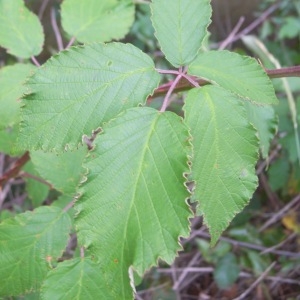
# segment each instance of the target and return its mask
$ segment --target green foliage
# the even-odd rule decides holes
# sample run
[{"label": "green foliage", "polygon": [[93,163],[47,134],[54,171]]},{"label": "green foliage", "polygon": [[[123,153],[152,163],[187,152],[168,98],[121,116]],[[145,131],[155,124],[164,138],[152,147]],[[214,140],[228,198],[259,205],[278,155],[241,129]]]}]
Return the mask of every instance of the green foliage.
[{"label": "green foliage", "polygon": [[211,8],[209,0],[189,0],[191,1],[177,0],[170,1],[168,0],[154,0],[152,6],[152,20],[155,30],[155,34],[161,46],[162,50],[172,65],[176,67],[188,65],[196,56],[201,46],[203,40],[207,32],[207,28],[210,22],[211,12]]},{"label": "green foliage", "polygon": [[68,215],[60,209],[52,207],[40,207],[31,212],[20,214],[11,219],[7,219],[0,224],[0,278],[2,283],[0,287],[0,296],[17,295],[39,289],[47,273],[52,266],[52,262],[55,262],[61,255],[66,246],[71,223]]},{"label": "green foliage", "polygon": [[26,64],[16,64],[12,66],[6,66],[0,70],[0,106],[6,108],[0,111],[0,130],[8,126],[11,126],[19,122],[19,117],[20,99],[26,91],[24,84],[26,79],[35,69],[34,65]]},{"label": "green foliage", "polygon": [[[0,92],[0,102],[8,108],[1,112],[0,149],[6,153],[30,151],[31,162],[27,170],[33,175],[43,177],[40,183],[28,190],[34,207],[40,204],[44,195],[40,185],[45,180],[59,196],[51,206],[43,206],[3,221],[0,226],[0,264],[0,296],[12,296],[41,291],[41,299],[57,299],[65,297],[69,299],[132,299],[134,294],[134,272],[141,276],[160,259],[170,264],[181,249],[180,237],[188,237],[194,206],[189,207],[187,199],[197,203],[195,215],[202,215],[211,235],[211,245],[215,244],[232,220],[248,203],[257,186],[255,167],[260,149],[264,158],[268,155],[269,143],[276,129],[275,113],[268,105],[278,103],[272,85],[262,67],[253,59],[225,51],[199,52],[210,23],[211,7],[208,0],[194,1],[152,1],[152,21],[161,49],[171,64],[180,70],[165,70],[161,72],[178,75],[166,94],[162,107],[167,104],[177,81],[183,76],[195,86],[186,94],[183,117],[174,112],[145,107],[150,96],[159,85],[161,77],[151,58],[133,45],[116,42],[104,44],[100,42],[121,38],[127,34],[133,21],[134,5],[130,0],[117,0],[94,1],[64,0],[61,7],[63,29],[79,42],[96,42],[68,48],[56,54],[40,67],[28,78],[34,68],[19,64],[1,69],[0,86],[7,86],[7,91]],[[40,22],[27,9],[22,1],[0,0],[0,44],[19,58],[28,58],[41,52]],[[226,246],[215,276],[220,287],[226,287],[235,281],[238,271],[235,257],[229,254]],[[62,257],[73,225],[78,242],[77,249],[82,257]],[[200,77],[208,80],[208,86],[199,87],[197,81]],[[233,264],[230,275],[225,281],[224,270]],[[17,30],[4,37],[3,32],[8,32],[12,23]],[[2,13],[15,11],[21,8],[22,15]],[[24,14],[29,24],[17,19]],[[16,102],[24,94],[21,106]],[[12,47],[18,42],[20,51]],[[70,208],[74,205],[75,215]],[[17,141],[15,134],[19,130]]]},{"label": "green foliage", "polygon": [[8,52],[21,58],[28,58],[39,54],[42,50],[44,38],[42,27],[40,22],[37,16],[27,9],[22,0],[0,0],[0,46],[7,48]]},{"label": "green foliage", "polygon": [[[169,112],[162,114],[151,108],[135,108],[125,112],[112,122],[103,127],[104,133],[98,136],[95,142],[95,148],[88,157],[84,166],[88,169],[87,180],[79,191],[83,194],[76,203],[75,208],[78,212],[76,223],[80,243],[91,252],[93,256],[99,258],[104,270],[108,273],[105,277],[108,282],[112,295],[120,295],[122,299],[127,299],[132,293],[129,282],[128,270],[131,266],[141,275],[160,258],[171,263],[180,247],[178,240],[179,236],[187,237],[189,232],[189,225],[188,218],[191,214],[185,200],[189,195],[183,184],[183,173],[188,172],[187,159],[189,148],[187,129],[179,117]],[[93,206],[93,210],[88,209]]]},{"label": "green foliage", "polygon": [[[259,105],[270,104],[277,104],[278,101],[274,93],[274,89],[270,80],[266,75],[262,68],[255,59],[248,57],[242,56],[238,54],[223,50],[224,51],[212,51],[200,54],[196,59],[189,67],[189,74],[199,76],[209,80],[214,84],[216,84],[236,94],[241,97]],[[240,74],[237,77],[236,74]]]},{"label": "green foliage", "polygon": [[110,41],[113,39],[122,39],[128,31],[134,20],[134,6],[131,0],[108,0],[104,1],[92,0],[87,0],[83,1],[79,0],[65,0],[61,6],[62,22],[63,27],[68,34],[74,37],[79,41],[84,43],[93,42],[105,42]]},{"label": "green foliage", "polygon": [[68,149],[76,149],[81,142],[83,133],[88,135],[110,119],[115,117],[124,109],[144,103],[148,95],[152,93],[159,81],[159,75],[154,69],[154,65],[150,58],[132,45],[117,43],[109,44],[94,44],[83,47],[75,47],[64,51],[51,59],[39,69],[29,80],[26,85],[31,92],[24,99],[24,105],[22,111],[22,119],[19,140],[20,148],[33,150],[37,149],[61,151]]},{"label": "green foliage", "polygon": [[87,299],[94,300],[95,297],[104,299],[108,298],[107,287],[100,283],[103,276],[100,275],[102,270],[100,269],[98,264],[94,262],[91,258],[87,257],[83,258],[77,258],[60,263],[56,268],[50,270],[44,283],[41,289],[41,295],[44,300],[63,299]]},{"label": "green foliage", "polygon": [[203,214],[205,222],[209,228],[212,238],[212,244],[215,244],[221,233],[228,225],[236,213],[240,212],[248,202],[257,186],[257,180],[255,174],[255,166],[257,159],[257,147],[258,143],[254,129],[249,122],[243,105],[236,96],[218,87],[209,86],[198,89],[189,90],[185,106],[186,121],[191,130],[192,140],[194,152],[192,163],[192,171],[191,178],[196,184],[193,196],[193,200],[199,201],[198,213]]}]

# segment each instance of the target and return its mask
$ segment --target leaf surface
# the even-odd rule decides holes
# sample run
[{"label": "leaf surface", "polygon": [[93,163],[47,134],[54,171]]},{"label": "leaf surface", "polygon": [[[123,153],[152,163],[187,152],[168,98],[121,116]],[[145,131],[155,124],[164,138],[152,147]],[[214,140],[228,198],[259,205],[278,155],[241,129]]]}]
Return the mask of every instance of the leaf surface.
[{"label": "leaf surface", "polygon": [[44,38],[42,26],[37,16],[27,9],[22,0],[0,0],[0,45],[8,50],[9,53],[21,58],[28,58],[40,54],[44,42]]},{"label": "leaf surface", "polygon": [[94,44],[83,47],[74,47],[68,50],[61,52],[42,66],[29,81],[27,85],[32,93],[24,98],[22,112],[22,121],[18,145],[22,148],[34,150],[38,149],[62,151],[66,148],[75,149],[81,142],[83,134],[89,135],[96,129],[126,108],[133,107],[145,102],[147,97],[159,83],[160,75],[155,71],[153,62],[148,56],[132,45],[117,43],[109,44]]},{"label": "leaf surface", "polygon": [[271,104],[276,104],[278,103],[271,80],[269,78],[263,69],[255,59],[224,50],[222,51],[211,51],[199,54],[197,58],[190,64],[188,72],[189,74],[204,78],[234,93],[243,98],[260,105]]},{"label": "leaf surface", "polygon": [[95,0],[64,0],[61,7],[62,21],[62,26],[68,34],[74,37],[79,41],[83,43],[102,42],[107,42],[113,39],[121,39],[127,34],[134,20],[134,15],[135,9],[132,0],[107,0],[103,1]]},{"label": "leaf surface", "polygon": [[27,77],[32,74],[35,68],[33,65],[27,64],[15,64],[15,65],[3,67],[0,71],[0,129],[6,128],[15,124],[19,121],[20,99],[26,91],[24,84]]},{"label": "leaf surface", "polygon": [[191,213],[185,200],[189,195],[184,185],[185,180],[183,173],[188,171],[187,158],[190,149],[188,132],[180,117],[171,112],[161,113],[151,108],[134,108],[127,111],[104,127],[104,133],[97,137],[95,148],[87,159],[85,166],[88,170],[87,180],[83,185],[81,191],[82,195],[75,204],[75,208],[78,212],[78,216],[75,221],[78,234],[79,242],[86,248],[99,260],[106,272],[104,277],[111,289],[110,297],[117,297],[121,299],[128,299],[132,297],[132,291],[130,287],[128,273],[131,265],[140,275],[147,269],[156,264],[159,257],[167,262],[171,263],[180,247],[179,242],[179,236],[187,236],[189,232],[189,218]]},{"label": "leaf surface", "polygon": [[44,206],[33,211],[20,214],[11,219],[7,219],[0,224],[0,295],[4,296],[24,294],[39,288],[49,269],[50,264],[56,261],[62,254],[66,246],[71,225],[70,217],[60,209],[55,207]]},{"label": "leaf surface", "polygon": [[270,145],[271,140],[273,139],[278,127],[278,122],[273,106],[260,106],[254,105],[248,101],[244,102],[245,108],[247,113],[248,119],[258,131],[258,135],[260,143],[260,150],[263,158],[267,158],[269,153]]},{"label": "leaf surface", "polygon": [[184,0],[152,0],[152,22],[155,29],[155,34],[161,46],[161,48],[166,57],[173,66],[177,67],[186,65],[193,61],[197,54],[204,38],[207,33],[207,28],[211,21],[210,19],[212,12],[211,6],[209,0],[192,0],[188,1]]},{"label": "leaf surface", "polygon": [[0,130],[0,152],[2,152],[8,155],[13,156],[20,156],[25,152],[21,150],[15,151],[15,145],[18,135],[19,128],[18,124],[11,127]]},{"label": "leaf surface", "polygon": [[87,153],[87,147],[83,147],[75,150],[57,154],[55,153],[46,153],[42,151],[32,151],[30,154],[31,160],[35,168],[42,177],[48,182],[52,184],[54,188],[66,195],[74,196],[76,188],[79,184],[80,180],[83,175],[82,164],[85,157]]},{"label": "leaf surface", "polygon": [[[46,184],[39,181],[35,178],[27,177],[23,176],[25,177],[27,196],[30,198],[32,206],[35,208],[41,206],[44,201],[46,198],[49,192],[49,188]],[[32,176],[39,178],[40,178],[40,175],[36,170],[31,160],[26,163],[27,164],[23,167],[23,171],[24,171]]]},{"label": "leaf surface", "polygon": [[211,236],[211,243],[215,244],[220,235],[237,213],[241,211],[248,202],[257,186],[257,178],[255,174],[255,165],[258,158],[258,143],[255,130],[248,122],[243,103],[232,94],[219,87],[211,86],[206,86],[200,89],[193,89],[188,94],[184,108],[186,117],[186,122],[190,128],[194,153],[192,161],[192,169],[191,180],[195,181],[195,187],[193,199],[199,201],[198,214],[203,214],[205,222],[209,229]]},{"label": "leaf surface", "polygon": [[108,287],[104,285],[101,281],[102,274],[99,265],[86,256],[85,258],[77,258],[59,263],[57,267],[49,272],[45,281],[42,287],[42,299],[46,300],[61,299],[68,299],[79,300],[83,299],[87,300],[102,299],[107,299],[107,292]]}]

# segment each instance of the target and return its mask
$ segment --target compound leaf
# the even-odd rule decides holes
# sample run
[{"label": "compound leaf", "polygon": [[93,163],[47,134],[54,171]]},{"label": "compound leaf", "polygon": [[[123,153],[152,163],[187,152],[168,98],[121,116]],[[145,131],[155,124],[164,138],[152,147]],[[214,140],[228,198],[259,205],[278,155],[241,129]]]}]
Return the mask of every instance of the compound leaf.
[{"label": "compound leaf", "polygon": [[44,41],[43,28],[37,16],[27,9],[22,0],[0,0],[0,45],[8,50],[9,53],[21,58],[28,58],[40,54]]},{"label": "compound leaf", "polygon": [[211,243],[215,244],[220,235],[237,213],[241,211],[248,202],[257,186],[257,178],[255,174],[255,165],[258,158],[258,143],[255,129],[249,124],[243,104],[236,96],[219,87],[211,86],[206,86],[200,89],[194,89],[189,92],[186,101],[185,108],[186,122],[190,128],[194,153],[192,161],[192,171],[191,178],[195,183],[193,199],[199,201],[198,213],[203,215],[211,235]]},{"label": "compound leaf", "polygon": [[131,267],[141,275],[146,269],[155,264],[159,258],[171,263],[180,247],[179,242],[179,237],[189,235],[189,218],[191,214],[185,200],[189,195],[185,187],[183,173],[188,171],[187,158],[190,149],[188,132],[180,117],[171,112],[161,113],[151,108],[134,108],[128,110],[113,121],[103,127],[104,133],[97,137],[95,147],[86,161],[85,166],[88,170],[87,180],[83,185],[81,191],[82,195],[76,203],[75,208],[78,212],[78,216],[74,222],[78,232],[79,243],[89,250],[94,257],[98,258],[104,269],[107,285],[111,287],[110,295],[106,298],[129,299],[133,295],[130,287],[128,273]]},{"label": "compound leaf", "polygon": [[27,83],[31,93],[24,98],[24,106],[21,110],[22,123],[19,136],[18,147],[33,150],[37,149],[62,151],[66,148],[75,149],[81,143],[83,134],[90,135],[93,129],[100,127],[103,123],[113,118],[123,110],[130,107],[137,106],[145,101],[147,97],[159,83],[160,75],[155,71],[153,62],[148,56],[132,45],[117,43],[109,44],[94,44],[82,47],[73,47],[68,50],[61,52],[42,66]]},{"label": "compound leaf", "polygon": [[194,60],[201,46],[203,40],[207,32],[207,28],[210,22],[210,18],[212,13],[211,5],[209,0],[192,0],[188,1],[184,0],[152,0],[152,22],[155,29],[155,34],[161,46],[162,50],[171,64],[176,67],[187,65]]},{"label": "compound leaf", "polygon": [[56,268],[51,270],[47,275],[47,277],[42,287],[42,299],[46,300],[61,299],[68,299],[79,300],[83,299],[87,300],[102,299],[107,299],[107,287],[101,281],[101,270],[98,263],[95,262],[88,257],[83,258],[79,258],[68,260],[58,264]]},{"label": "compound leaf", "polygon": [[0,225],[0,296],[18,295],[39,289],[39,288],[48,271],[51,263],[56,261],[62,254],[67,244],[71,223],[70,219],[67,213],[56,207],[43,206],[33,211],[20,214],[13,218],[4,220]]},{"label": "compound leaf", "polygon": [[95,0],[64,0],[64,1],[61,7],[62,21],[62,26],[68,34],[74,37],[79,41],[84,43],[93,42],[107,42],[113,39],[121,39],[127,34],[134,20],[134,15],[135,9],[132,0],[107,0],[103,1]]},{"label": "compound leaf", "polygon": [[271,80],[269,78],[263,69],[254,58],[239,55],[239,54],[224,50],[222,51],[211,51],[199,54],[195,61],[193,61],[189,67],[188,74],[204,78],[234,93],[243,98],[260,105],[271,104],[276,104],[278,103]]},{"label": "compound leaf", "polygon": [[249,120],[257,130],[260,144],[260,151],[263,158],[267,158],[269,153],[270,143],[274,136],[277,130],[278,121],[273,106],[260,106],[254,105],[246,100],[244,103],[247,114]]},{"label": "compound leaf", "polygon": [[15,65],[3,67],[0,71],[0,107],[3,109],[0,109],[0,129],[6,128],[15,124],[19,121],[20,99],[26,91],[24,84],[27,77],[32,74],[35,68],[33,65],[27,64],[15,64]]}]

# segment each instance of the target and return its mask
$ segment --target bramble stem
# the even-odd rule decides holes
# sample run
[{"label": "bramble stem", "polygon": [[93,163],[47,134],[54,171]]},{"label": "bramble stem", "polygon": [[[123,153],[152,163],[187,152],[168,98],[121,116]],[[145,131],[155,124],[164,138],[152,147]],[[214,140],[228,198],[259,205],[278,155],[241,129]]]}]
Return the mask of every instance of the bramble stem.
[{"label": "bramble stem", "polygon": [[38,67],[42,66],[40,64],[34,56],[32,56],[31,59],[34,64]]},{"label": "bramble stem", "polygon": [[76,39],[75,37],[72,37],[66,47],[66,49],[72,46]]},{"label": "bramble stem", "polygon": [[[300,64],[299,66],[295,66],[271,70],[269,69],[265,69],[265,71],[269,77],[269,78],[274,79],[272,78],[293,77],[300,77]],[[174,82],[172,81],[158,87],[154,92],[150,99],[153,98],[166,94]],[[184,91],[188,90],[192,88],[190,80],[189,80],[185,78],[185,80],[179,81],[176,86],[173,90],[175,93]],[[206,85],[211,83],[203,79],[196,79],[195,82],[196,82],[201,86]]]},{"label": "bramble stem", "polygon": [[64,48],[61,34],[58,27],[56,20],[55,10],[53,7],[51,10],[51,22],[53,30],[55,34],[55,36],[57,43],[59,51],[62,51]]},{"label": "bramble stem", "polygon": [[166,109],[169,103],[169,99],[177,84],[180,80],[182,78],[182,74],[178,74],[174,81],[172,83],[168,90],[163,102],[163,104],[160,110],[160,112],[164,112]]}]

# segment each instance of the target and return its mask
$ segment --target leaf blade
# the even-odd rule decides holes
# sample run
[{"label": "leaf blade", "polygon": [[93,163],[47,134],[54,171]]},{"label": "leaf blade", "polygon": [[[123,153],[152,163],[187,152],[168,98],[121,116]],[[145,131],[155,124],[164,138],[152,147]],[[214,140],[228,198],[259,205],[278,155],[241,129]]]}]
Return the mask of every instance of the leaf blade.
[{"label": "leaf blade", "polygon": [[191,75],[202,77],[220,86],[241,97],[259,105],[274,104],[278,103],[271,80],[270,80],[261,66],[260,66],[255,59],[224,50],[220,51],[211,51],[204,53],[202,53],[190,64],[188,72]]},{"label": "leaf blade", "polygon": [[180,248],[178,241],[178,236],[187,236],[189,229],[188,219],[190,212],[185,201],[188,193],[183,184],[184,179],[182,174],[187,171],[187,163],[188,133],[180,118],[172,113],[160,113],[154,109],[146,108],[136,108],[127,111],[104,128],[104,134],[97,137],[95,149],[92,153],[85,166],[89,170],[88,179],[83,185],[82,195],[76,203],[75,208],[78,212],[78,216],[75,221],[80,243],[90,251],[101,263],[112,288],[112,293],[124,299],[131,297],[132,291],[129,284],[128,271],[131,265],[140,275],[160,257],[170,263]]},{"label": "leaf blade", "polygon": [[[102,298],[107,298],[109,288],[101,282],[101,276],[98,276],[101,270],[98,264],[88,257],[83,258],[77,258],[59,263],[57,267],[49,272],[43,285],[41,294],[43,300],[61,299],[65,298],[70,299],[90,299],[90,300]],[[60,285],[56,285],[59,281]]]},{"label": "leaf blade", "polygon": [[[211,8],[210,1],[206,0],[191,0],[193,1],[175,0],[171,1],[165,0],[154,0],[151,5],[152,11],[152,22],[155,29],[155,34],[161,46],[162,50],[172,65],[176,67],[187,65],[195,58],[201,46],[203,40],[207,32],[207,28],[209,24],[212,11]],[[193,38],[191,38],[191,33],[193,34]]]},{"label": "leaf blade", "polygon": [[195,181],[196,186],[194,192],[193,199],[199,201],[198,214],[203,214],[204,220],[208,227],[211,235],[211,243],[215,244],[221,233],[228,225],[236,213],[242,210],[249,200],[257,186],[257,179],[255,173],[255,166],[257,159],[257,140],[254,129],[247,121],[246,114],[242,104],[235,96],[218,87],[212,86],[206,86],[200,89],[193,89],[188,94],[184,108],[186,116],[186,123],[190,127],[194,152],[194,156],[192,160],[192,171],[191,180]]},{"label": "leaf blade", "polygon": [[95,44],[82,47],[74,47],[63,52],[51,59],[39,69],[29,81],[27,85],[32,92],[23,99],[24,105],[21,110],[22,119],[18,142],[18,147],[33,150],[42,149],[60,152],[68,148],[72,150],[82,143],[83,134],[89,135],[103,123],[115,117],[124,109],[144,103],[148,95],[152,93],[159,81],[160,75],[155,71],[153,62],[148,56],[132,45],[116,43],[108,44]]},{"label": "leaf blade", "polygon": [[134,20],[134,13],[135,9],[132,0],[125,0],[121,1],[111,0],[102,1],[94,0],[88,0],[84,1],[78,0],[65,0],[62,4],[61,8],[62,20],[62,25],[66,32],[78,40],[83,43],[102,42],[107,42],[116,39],[121,39],[127,34]]},{"label": "leaf blade", "polygon": [[79,182],[83,175],[82,172],[82,163],[88,151],[87,147],[81,147],[74,151],[70,151],[58,154],[39,151],[31,151],[30,156],[33,164],[37,172],[48,182],[52,184],[54,188],[66,195],[74,196],[76,189],[79,184]]},{"label": "leaf blade", "polygon": [[11,219],[8,219],[1,223],[0,228],[0,274],[2,283],[0,287],[0,295],[6,296],[13,295],[18,295],[39,288],[48,270],[50,261],[55,260],[61,256],[63,251],[66,246],[71,224],[69,216],[58,208],[45,206],[39,208],[32,212],[22,213]]},{"label": "leaf blade", "polygon": [[21,58],[28,58],[40,54],[44,41],[43,28],[37,16],[27,9],[22,0],[17,0],[13,1],[7,0],[0,0],[0,45],[7,49],[9,53]]},{"label": "leaf blade", "polygon": [[247,102],[244,102],[245,108],[247,113],[248,119],[253,125],[257,130],[260,143],[260,150],[262,157],[266,159],[268,155],[270,147],[270,143],[274,137],[274,136],[277,131],[278,126],[278,122],[273,106],[258,106],[251,103]]},{"label": "leaf blade", "polygon": [[24,84],[29,75],[32,74],[35,69],[34,65],[26,64],[15,64],[15,65],[3,67],[0,71],[0,106],[6,108],[0,110],[0,129],[6,128],[11,126],[19,122],[19,117],[20,103],[18,102],[23,95],[26,91]]}]

